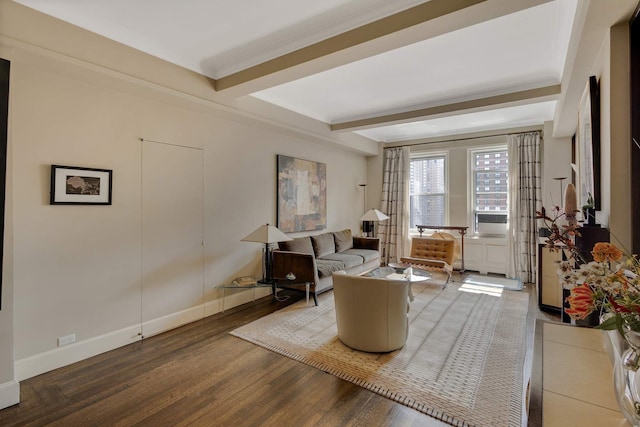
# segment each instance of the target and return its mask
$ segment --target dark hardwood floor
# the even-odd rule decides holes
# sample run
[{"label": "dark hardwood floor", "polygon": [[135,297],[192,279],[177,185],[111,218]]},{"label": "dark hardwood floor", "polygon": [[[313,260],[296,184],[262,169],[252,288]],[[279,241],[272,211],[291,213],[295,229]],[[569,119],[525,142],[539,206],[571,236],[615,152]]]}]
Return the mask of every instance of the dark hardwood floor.
[{"label": "dark hardwood floor", "polygon": [[232,336],[228,332],[287,305],[300,297],[300,293],[289,293],[292,298],[286,302],[277,302],[267,297],[164,333],[21,382],[21,404],[0,411],[0,426],[49,425],[72,426],[119,426],[142,425],[157,426],[200,425],[204,426],[311,425],[425,425],[430,418],[416,411],[311,367],[281,356]]},{"label": "dark hardwood floor", "polygon": [[71,426],[176,426],[185,425],[208,426],[256,426],[260,425],[295,426],[307,425],[328,426],[360,425],[365,426],[434,426],[432,419],[421,413],[321,371],[251,344],[228,334],[233,329],[259,318],[299,299],[300,293],[285,292],[292,297],[287,302],[279,302],[267,297],[164,333],[21,382],[21,403],[0,411],[0,426],[48,425]]}]

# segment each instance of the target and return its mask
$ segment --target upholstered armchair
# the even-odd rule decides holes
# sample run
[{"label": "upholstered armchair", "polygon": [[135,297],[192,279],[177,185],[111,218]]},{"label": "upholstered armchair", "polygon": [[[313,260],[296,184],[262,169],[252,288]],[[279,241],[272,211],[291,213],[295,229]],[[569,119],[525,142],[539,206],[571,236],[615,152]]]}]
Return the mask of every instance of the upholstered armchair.
[{"label": "upholstered armchair", "polygon": [[447,239],[422,237],[412,237],[411,253],[409,257],[402,257],[401,261],[424,270],[434,272],[444,272],[447,276],[444,286],[446,286],[451,278],[453,269],[452,265],[455,260],[455,241]]},{"label": "upholstered armchair", "polygon": [[337,325],[339,339],[346,345],[354,349],[367,352],[389,352],[403,347],[407,339],[409,326],[408,322],[409,300],[408,296],[410,284],[409,280],[391,280],[384,278],[367,277],[355,275],[349,275],[342,271],[333,273],[334,294]]}]

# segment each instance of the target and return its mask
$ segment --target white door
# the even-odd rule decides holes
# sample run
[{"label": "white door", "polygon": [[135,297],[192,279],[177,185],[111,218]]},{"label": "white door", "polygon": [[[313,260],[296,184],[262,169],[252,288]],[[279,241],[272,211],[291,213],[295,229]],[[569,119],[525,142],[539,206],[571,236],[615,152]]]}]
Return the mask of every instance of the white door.
[{"label": "white door", "polygon": [[203,243],[203,150],[180,146],[143,141],[142,146],[142,298],[141,306],[143,329],[143,335],[148,336],[204,316],[202,305],[204,300]]}]

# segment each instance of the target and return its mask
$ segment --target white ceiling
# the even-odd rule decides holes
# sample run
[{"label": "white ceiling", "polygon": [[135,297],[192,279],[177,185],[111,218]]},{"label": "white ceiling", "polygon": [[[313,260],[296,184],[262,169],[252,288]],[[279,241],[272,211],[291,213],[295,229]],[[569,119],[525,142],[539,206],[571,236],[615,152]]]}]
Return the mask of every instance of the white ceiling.
[{"label": "white ceiling", "polygon": [[[418,14],[420,4],[445,5],[455,10],[417,24],[316,58],[235,84],[227,91],[235,96],[249,95],[333,126],[334,132],[354,132],[376,141],[389,142],[533,125],[553,120],[572,37],[577,37],[574,23],[583,5],[576,0],[434,0],[430,2],[413,0],[196,0],[13,0],[22,4],[181,66],[221,81],[271,60],[405,10]],[[540,94],[536,91],[545,88],[553,93]],[[526,95],[510,97],[525,91]]]}]

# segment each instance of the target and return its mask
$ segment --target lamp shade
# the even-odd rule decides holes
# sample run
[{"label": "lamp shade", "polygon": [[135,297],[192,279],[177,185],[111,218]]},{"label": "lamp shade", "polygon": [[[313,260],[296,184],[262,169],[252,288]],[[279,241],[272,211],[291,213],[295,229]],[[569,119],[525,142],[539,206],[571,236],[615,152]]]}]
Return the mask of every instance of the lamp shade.
[{"label": "lamp shade", "polygon": [[281,231],[277,227],[267,224],[259,226],[260,227],[242,239],[240,241],[255,242],[269,244],[282,241],[289,241],[293,239],[288,236]]},{"label": "lamp shade", "polygon": [[361,221],[383,221],[389,219],[387,215],[376,209],[372,209],[368,211],[365,214],[358,219]]}]

